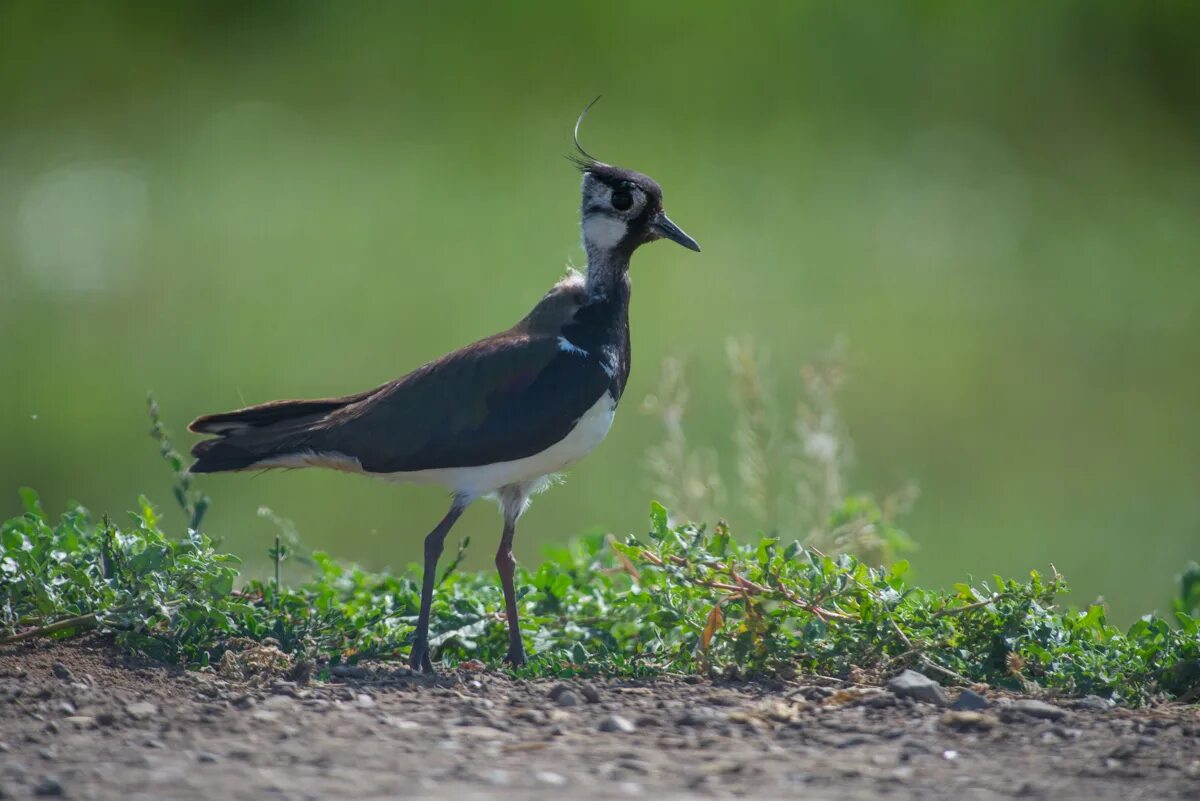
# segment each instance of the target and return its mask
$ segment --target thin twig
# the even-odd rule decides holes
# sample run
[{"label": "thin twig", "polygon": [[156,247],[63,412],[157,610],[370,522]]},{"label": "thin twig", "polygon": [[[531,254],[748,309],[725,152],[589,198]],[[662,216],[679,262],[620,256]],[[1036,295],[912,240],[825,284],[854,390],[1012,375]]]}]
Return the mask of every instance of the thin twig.
[{"label": "thin twig", "polygon": [[5,645],[81,626],[88,628],[94,627],[97,623],[96,614],[87,614],[58,621],[54,623],[32,629],[0,639],[0,645]]},{"label": "thin twig", "polygon": [[964,683],[969,686],[975,683],[960,674],[942,666],[929,657],[916,647],[891,616],[889,614],[888,622],[904,644],[909,650],[898,656],[893,661],[905,660],[911,656],[915,656],[927,667]]},{"label": "thin twig", "polygon": [[963,683],[964,685],[971,686],[977,683],[956,672],[942,666],[924,654],[918,653],[918,655],[924,665],[929,668],[938,671]]},{"label": "thin twig", "polygon": [[[782,587],[776,591],[740,576],[729,566],[721,562],[715,562],[708,565],[714,572],[728,572],[738,584],[734,585],[712,580],[688,579],[692,584],[738,593],[767,594],[777,591],[787,601],[815,615],[825,623],[827,618],[845,621],[857,620],[854,616],[816,606]],[[660,568],[666,564],[663,559],[644,549],[639,554],[641,558]],[[670,562],[678,566],[689,566],[689,561],[675,554],[667,557]]]},{"label": "thin twig", "polygon": [[893,617],[889,613],[888,617],[888,621],[906,647],[910,650],[911,653],[919,653],[907,635],[903,631],[895,621]]},{"label": "thin twig", "polygon": [[1002,597],[1004,593],[998,593],[987,599],[957,607],[951,607],[942,609],[935,612],[933,616],[935,619],[947,616],[960,614],[975,609],[984,607],[994,603]]}]

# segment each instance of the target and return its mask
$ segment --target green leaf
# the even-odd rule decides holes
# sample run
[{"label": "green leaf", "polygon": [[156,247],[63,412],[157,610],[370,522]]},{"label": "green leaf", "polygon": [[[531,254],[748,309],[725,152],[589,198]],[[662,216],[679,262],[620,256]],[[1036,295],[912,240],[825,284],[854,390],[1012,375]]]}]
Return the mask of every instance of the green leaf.
[{"label": "green leaf", "polygon": [[651,526],[651,536],[658,540],[664,539],[668,533],[668,513],[665,507],[656,501],[652,501],[651,506],[650,518]]},{"label": "green leaf", "polygon": [[33,489],[26,487],[21,487],[18,491],[19,496],[26,511],[26,513],[40,520],[45,520],[45,515],[40,503],[40,499],[38,493]]}]

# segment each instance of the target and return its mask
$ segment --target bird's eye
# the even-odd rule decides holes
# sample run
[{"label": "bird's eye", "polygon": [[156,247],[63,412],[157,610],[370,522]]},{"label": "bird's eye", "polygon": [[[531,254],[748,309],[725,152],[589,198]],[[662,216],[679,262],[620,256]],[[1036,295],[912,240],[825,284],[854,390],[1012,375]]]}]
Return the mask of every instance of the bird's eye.
[{"label": "bird's eye", "polygon": [[619,189],[612,192],[611,203],[613,208],[619,211],[624,211],[630,209],[633,204],[633,199],[631,193],[627,190]]}]

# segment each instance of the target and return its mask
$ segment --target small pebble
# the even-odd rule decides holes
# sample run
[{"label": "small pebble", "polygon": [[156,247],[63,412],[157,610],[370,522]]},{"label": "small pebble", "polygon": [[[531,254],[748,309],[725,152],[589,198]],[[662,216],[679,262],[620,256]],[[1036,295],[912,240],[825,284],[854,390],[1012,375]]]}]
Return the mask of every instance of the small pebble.
[{"label": "small pebble", "polygon": [[487,783],[498,786],[504,786],[511,783],[511,775],[509,771],[496,768],[481,771],[480,778]]},{"label": "small pebble", "polygon": [[1045,702],[1035,699],[1020,699],[1005,707],[1002,711],[1002,715],[1008,720],[1021,715],[1039,719],[1052,720],[1060,720],[1068,714],[1065,710]]},{"label": "small pebble", "polygon": [[137,720],[145,719],[156,715],[158,711],[156,705],[147,701],[140,701],[126,704],[125,709],[126,714]]},{"label": "small pebble", "polygon": [[567,689],[557,694],[554,700],[559,706],[566,707],[572,707],[580,705],[580,697],[572,690]]},{"label": "small pebble", "polygon": [[63,786],[57,778],[48,775],[41,778],[34,787],[33,790],[35,795],[45,797],[56,797],[64,795],[64,790]]},{"label": "small pebble", "polygon": [[946,727],[961,731],[985,731],[993,728],[1000,722],[994,716],[971,710],[951,710],[942,715],[939,722]]},{"label": "small pebble", "polygon": [[906,669],[888,681],[886,687],[897,696],[912,698],[916,700],[941,706],[946,706],[950,703],[946,691],[935,681],[911,669]]},{"label": "small pebble", "polygon": [[359,679],[369,677],[369,671],[364,668],[358,666],[339,664],[329,668],[330,675],[340,678],[350,678]]},{"label": "small pebble", "polygon": [[539,724],[545,722],[547,718],[547,714],[543,710],[531,708],[523,708],[513,712],[513,717],[530,723]]},{"label": "small pebble", "polygon": [[619,715],[613,714],[603,719],[598,726],[599,731],[615,733],[631,733],[636,730],[636,726],[629,720]]},{"label": "small pebble", "polygon": [[1137,753],[1139,746],[1138,741],[1125,741],[1114,748],[1107,754],[1108,758],[1121,760],[1131,758]]},{"label": "small pebble", "polygon": [[958,696],[952,707],[953,710],[976,711],[986,709],[991,705],[987,698],[970,689],[964,689]]},{"label": "small pebble", "polygon": [[1088,695],[1075,702],[1074,706],[1078,709],[1082,709],[1094,711],[1106,711],[1112,708],[1116,705],[1114,701],[1095,695]]},{"label": "small pebble", "polygon": [[695,711],[688,711],[676,719],[676,725],[682,727],[693,727],[700,728],[706,726],[710,721],[707,716],[700,714]]}]

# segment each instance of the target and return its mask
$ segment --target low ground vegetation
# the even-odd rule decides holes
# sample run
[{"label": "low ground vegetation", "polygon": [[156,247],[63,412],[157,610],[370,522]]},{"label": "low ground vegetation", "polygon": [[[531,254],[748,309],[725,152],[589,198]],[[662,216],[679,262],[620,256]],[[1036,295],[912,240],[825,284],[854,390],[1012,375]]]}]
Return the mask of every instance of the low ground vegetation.
[{"label": "low ground vegetation", "polygon": [[[1129,704],[1200,698],[1200,566],[1185,571],[1171,615],[1146,615],[1124,631],[1108,622],[1103,607],[1059,608],[1067,582],[1054,568],[1019,579],[966,580],[945,592],[911,585],[905,560],[878,568],[851,555],[826,555],[808,532],[804,542],[766,535],[740,542],[722,521],[711,527],[677,522],[655,502],[645,534],[620,538],[600,531],[547,551],[541,564],[516,576],[522,625],[533,659],[515,674],[526,677],[702,675],[727,678],[817,676],[875,684],[907,667],[960,687],[981,684],[1035,694],[1094,695]],[[52,521],[32,490],[22,490],[26,513],[0,524],[0,645],[38,637],[64,638],[98,630],[126,650],[165,662],[245,672],[265,668],[326,677],[337,667],[367,659],[404,659],[419,609],[420,575],[416,565],[401,574],[373,573],[301,547],[290,523],[263,509],[281,528],[271,552],[276,567],[272,579],[242,576],[235,555],[224,553],[200,527],[210,500],[193,484],[151,404],[152,433],[177,480],[173,493],[188,523],[183,534],[169,535],[156,508],[144,497],[124,525],[76,506]],[[492,574],[459,571],[466,540],[440,577],[432,613],[433,648],[444,665],[499,665],[508,646],[499,585]],[[893,532],[894,512],[866,497],[825,491],[831,507],[819,531]],[[282,580],[282,564],[291,559],[310,567],[310,577],[291,587]],[[902,542],[899,531],[883,539],[855,537],[858,543]]]},{"label": "low ground vegetation", "polygon": [[[1200,684],[1200,623],[1193,608],[1198,582],[1192,573],[1172,619],[1150,615],[1123,631],[1108,623],[1102,606],[1060,610],[1054,601],[1067,588],[1061,575],[1033,572],[1024,580],[967,581],[946,592],[910,586],[903,560],[883,569],[770,537],[739,543],[725,526],[669,525],[666,509],[654,504],[645,536],[620,539],[598,533],[549,552],[539,567],[519,573],[521,614],[533,660],[521,673],[530,676],[695,674],[792,676],[802,672],[872,682],[910,666],[947,683],[980,683],[1026,691],[1100,696],[1135,705],[1157,699],[1195,700]],[[70,636],[95,629],[112,635],[119,646],[163,661],[213,666],[248,642],[270,644],[295,663],[321,671],[366,657],[402,659],[419,609],[418,574],[372,573],[313,552],[314,576],[297,586],[238,576],[238,561],[193,529],[175,538],[164,532],[156,509],[144,498],[126,526],[76,507],[52,522],[32,492],[25,492],[26,513],[0,526],[0,641]],[[498,585],[490,573],[462,573],[452,566],[442,576],[432,615],[438,655],[448,666],[470,661],[498,666],[507,646]]]}]

